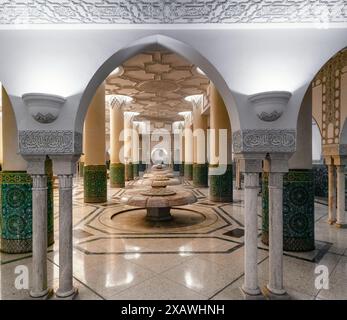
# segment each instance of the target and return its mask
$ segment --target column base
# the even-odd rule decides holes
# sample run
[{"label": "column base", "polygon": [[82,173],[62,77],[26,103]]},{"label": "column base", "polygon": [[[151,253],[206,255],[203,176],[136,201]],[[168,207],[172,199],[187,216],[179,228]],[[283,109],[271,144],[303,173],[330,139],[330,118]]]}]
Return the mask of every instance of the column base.
[{"label": "column base", "polygon": [[60,292],[59,289],[56,291],[56,296],[55,294],[56,299],[61,300],[74,300],[78,294],[78,288],[73,287],[73,289],[67,292]]},{"label": "column base", "polygon": [[106,165],[88,165],[84,167],[84,202],[89,203],[102,203],[107,201],[107,172]]},{"label": "column base", "polygon": [[195,163],[194,165],[193,163],[193,183],[194,187],[202,188],[207,187],[208,187],[208,163],[203,164],[199,164]]},{"label": "column base", "polygon": [[183,161],[180,165],[179,163],[179,175],[183,177],[184,175],[184,163]]},{"label": "column base", "polygon": [[40,300],[47,300],[53,296],[54,294],[54,292],[52,288],[49,288],[41,292],[36,292],[30,291],[30,293],[29,294],[31,299]]},{"label": "column base", "polygon": [[115,188],[124,188],[125,186],[125,165],[122,163],[111,163],[110,166],[110,187]]},{"label": "column base", "polygon": [[347,228],[347,223],[342,223],[336,222],[335,225],[337,228],[342,228],[343,229]]},{"label": "column base", "polygon": [[244,300],[265,300],[265,298],[262,294],[261,290],[258,288],[257,290],[249,289],[245,289],[243,286],[239,288],[243,296]]},{"label": "column base", "polygon": [[219,202],[232,202],[233,200],[233,183],[232,168],[232,164],[227,164],[227,168],[225,173],[220,175],[209,175],[209,193],[208,197],[210,201]]},{"label": "column base", "polygon": [[288,294],[284,289],[278,290],[269,288],[269,287],[267,284],[266,286],[262,288],[262,292],[265,297],[270,300],[291,300],[290,296]]},{"label": "column base", "polygon": [[335,224],[337,220],[335,218],[334,220],[328,219],[327,221],[329,225],[331,225]]},{"label": "column base", "polygon": [[185,179],[189,180],[193,180],[193,164],[186,164],[185,162],[184,167],[184,175]]},{"label": "column base", "polygon": [[[283,182],[283,251],[301,252],[314,250],[315,246],[314,227],[314,184],[313,171],[309,169],[290,169],[290,171],[284,175]],[[262,234],[261,239],[264,244],[269,245],[268,218],[269,212],[268,177],[268,173],[262,174]]]}]

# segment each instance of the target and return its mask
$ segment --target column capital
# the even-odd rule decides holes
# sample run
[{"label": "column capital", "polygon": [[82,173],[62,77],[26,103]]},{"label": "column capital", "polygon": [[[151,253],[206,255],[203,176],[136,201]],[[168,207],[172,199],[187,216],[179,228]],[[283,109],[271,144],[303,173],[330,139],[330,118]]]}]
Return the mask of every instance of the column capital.
[{"label": "column capital", "polygon": [[70,154],[72,155],[61,155],[51,156],[50,158],[52,159],[53,163],[53,170],[54,174],[59,175],[73,175],[76,171],[76,163],[81,155],[74,154]]},{"label": "column capital", "polygon": [[265,158],[265,154],[252,154],[243,153],[235,155],[235,160],[236,158],[239,162],[240,167],[240,171],[246,173],[258,173],[262,172],[262,162]]},{"label": "column capital", "polygon": [[27,173],[31,175],[44,175],[46,174],[46,170],[45,166],[46,156],[44,155],[23,155],[23,157],[27,162]]},{"label": "column capital", "polygon": [[289,171],[289,166],[288,161],[292,153],[270,153],[269,170],[274,173],[276,172],[281,173],[285,173]]}]

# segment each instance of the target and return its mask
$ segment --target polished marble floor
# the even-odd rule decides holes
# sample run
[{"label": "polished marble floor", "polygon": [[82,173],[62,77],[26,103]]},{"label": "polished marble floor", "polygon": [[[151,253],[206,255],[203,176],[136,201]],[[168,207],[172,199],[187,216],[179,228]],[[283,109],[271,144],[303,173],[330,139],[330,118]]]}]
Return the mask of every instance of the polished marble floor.
[{"label": "polished marble floor", "polygon": [[[81,180],[76,178],[74,192],[74,281],[79,290],[78,299],[209,299],[243,299],[239,288],[243,281],[244,232],[243,203],[243,192],[234,190],[234,203],[213,203],[207,200],[207,189],[195,189],[187,182],[177,188],[190,188],[199,200],[195,204],[173,210],[176,222],[167,224],[149,223],[144,219],[144,211],[122,205],[119,201],[125,189],[108,189],[108,203],[95,205],[83,203],[83,186]],[[289,295],[295,299],[347,299],[347,229],[338,229],[327,224],[327,205],[318,200],[315,205],[315,216],[316,250],[305,253],[285,253],[284,262],[284,282]],[[1,266],[0,299],[25,299],[28,295],[27,290],[16,290],[15,285],[15,268],[19,265],[27,266],[30,274],[31,264],[31,254],[11,255],[0,253]],[[49,248],[48,260],[49,285],[56,289],[58,285],[59,268],[58,249],[58,195],[55,191],[55,244]],[[268,278],[268,248],[259,241],[259,273],[260,285],[264,286]],[[316,268],[319,264],[326,266],[329,271],[329,289],[316,288]],[[259,236],[261,225],[261,199],[259,198],[258,208],[259,218]],[[139,181],[132,181],[126,188],[134,188],[139,185]]]}]

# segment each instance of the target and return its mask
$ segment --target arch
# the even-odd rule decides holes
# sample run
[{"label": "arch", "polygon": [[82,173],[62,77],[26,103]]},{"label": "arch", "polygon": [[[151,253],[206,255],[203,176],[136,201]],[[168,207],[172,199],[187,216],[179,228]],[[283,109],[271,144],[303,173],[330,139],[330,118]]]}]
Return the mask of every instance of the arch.
[{"label": "arch", "polygon": [[140,39],[118,51],[105,61],[93,75],[85,89],[80,100],[75,121],[75,130],[82,133],[83,123],[90,103],[98,87],[114,69],[132,57],[147,49],[157,46],[163,47],[173,52],[178,54],[203,70],[206,75],[214,84],[218,89],[227,107],[230,121],[232,128],[238,127],[239,119],[235,101],[228,86],[223,78],[215,67],[193,47],[171,37],[158,34],[145,37]]}]

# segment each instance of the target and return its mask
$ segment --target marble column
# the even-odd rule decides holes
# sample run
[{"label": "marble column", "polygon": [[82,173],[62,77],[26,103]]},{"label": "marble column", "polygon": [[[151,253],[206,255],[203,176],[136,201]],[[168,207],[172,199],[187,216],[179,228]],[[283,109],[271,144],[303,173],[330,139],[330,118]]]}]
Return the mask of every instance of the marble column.
[{"label": "marble column", "polygon": [[269,175],[269,282],[267,286],[268,290],[273,294],[282,295],[286,293],[283,287],[283,173],[281,172],[270,172]]},{"label": "marble column", "polygon": [[125,100],[120,96],[119,97],[115,96],[110,102],[110,167],[110,186],[116,188],[123,188],[125,185],[125,176],[124,153],[122,156],[121,151],[123,151],[123,139],[121,138],[121,134],[124,129],[124,122],[123,105],[125,104]]},{"label": "marble column", "polygon": [[90,104],[84,123],[84,161],[84,201],[88,203],[101,203],[107,201],[107,179],[106,156],[105,120],[105,85],[103,82],[97,90]]},{"label": "marble column", "polygon": [[187,111],[184,115],[185,120],[184,125],[184,175],[185,179],[190,180],[194,179],[193,178],[193,138],[192,117],[192,113]]},{"label": "marble column", "polygon": [[[228,112],[223,100],[216,87],[211,83],[209,90],[210,112],[210,154],[209,161],[210,165],[209,172],[209,199],[218,202],[232,202],[233,198],[233,184],[232,161],[232,147],[231,126]],[[222,135],[223,129],[227,136],[224,142],[222,139]],[[224,168],[223,173],[219,173],[220,169],[218,168]]]},{"label": "marble column", "polygon": [[336,168],[337,177],[336,175],[337,185],[337,215],[336,226],[339,227],[346,227],[347,225],[345,209],[345,166],[343,165],[337,165]]},{"label": "marble column", "polygon": [[73,298],[77,292],[77,290],[73,285],[73,207],[73,176],[75,172],[78,155],[67,155],[65,156],[52,156],[54,173],[58,176],[59,180],[59,287],[56,293],[57,298],[69,299]]},{"label": "marble column", "polygon": [[329,165],[328,163],[328,223],[333,225],[336,221],[336,183],[335,172],[335,168],[334,164],[330,163]]},{"label": "marble column", "polygon": [[28,172],[32,178],[32,227],[33,231],[32,248],[32,271],[30,297],[44,299],[51,295],[52,291],[48,288],[47,279],[47,212],[47,178],[45,164],[46,156],[31,156],[29,157],[25,156],[28,163]]},{"label": "marble column", "polygon": [[193,108],[193,167],[193,185],[196,187],[208,187],[208,165],[206,153],[207,117],[202,114],[202,110],[204,95],[198,95],[193,97],[191,101]]},{"label": "marble column", "polygon": [[244,279],[244,283],[242,287],[243,292],[247,295],[260,295],[260,290],[258,286],[257,258],[258,248],[258,219],[257,214],[259,183],[259,173],[261,170],[261,159],[254,159],[250,160],[241,160],[244,173],[244,206],[245,228],[245,234],[244,241],[245,245],[244,266],[245,270]]}]

